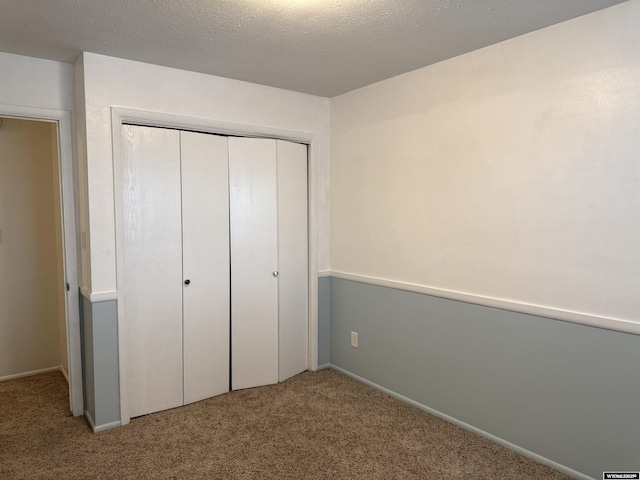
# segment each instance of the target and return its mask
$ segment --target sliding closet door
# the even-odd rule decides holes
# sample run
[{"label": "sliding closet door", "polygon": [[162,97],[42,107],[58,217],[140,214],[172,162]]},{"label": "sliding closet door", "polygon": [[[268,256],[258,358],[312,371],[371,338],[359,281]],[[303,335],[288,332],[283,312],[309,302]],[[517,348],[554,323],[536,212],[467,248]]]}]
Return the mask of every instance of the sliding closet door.
[{"label": "sliding closet door", "polygon": [[279,381],[285,380],[308,369],[308,251],[307,200],[307,145],[277,140],[278,203],[279,281]]},{"label": "sliding closet door", "polygon": [[229,244],[228,154],[227,137],[181,131],[183,238],[183,258],[184,308],[183,313],[184,377],[184,404],[191,403],[229,391],[230,281]]},{"label": "sliding closet door", "polygon": [[179,132],[173,130],[124,125],[122,129],[124,150],[123,169],[125,261],[124,284],[117,287],[126,291],[124,309],[128,332],[129,344],[120,348],[128,348],[128,365],[131,417],[175,407],[183,404],[182,337],[182,252],[180,161]]},{"label": "sliding closet door", "polygon": [[232,355],[232,389],[240,389],[278,382],[278,340],[277,205],[276,140],[231,137],[229,141],[229,165],[231,257],[232,273],[231,277]]}]

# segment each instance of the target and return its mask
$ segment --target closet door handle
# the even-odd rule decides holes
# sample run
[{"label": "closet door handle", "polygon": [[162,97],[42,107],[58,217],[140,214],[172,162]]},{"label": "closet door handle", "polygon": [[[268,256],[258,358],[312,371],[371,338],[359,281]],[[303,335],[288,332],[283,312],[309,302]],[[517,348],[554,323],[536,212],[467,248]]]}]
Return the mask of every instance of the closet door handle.
[{"label": "closet door handle", "polygon": [[273,274],[274,277],[278,277],[279,276],[279,272],[278,271],[274,271]]},{"label": "closet door handle", "polygon": [[184,282],[185,285],[188,285],[192,282],[188,279],[186,279]]}]

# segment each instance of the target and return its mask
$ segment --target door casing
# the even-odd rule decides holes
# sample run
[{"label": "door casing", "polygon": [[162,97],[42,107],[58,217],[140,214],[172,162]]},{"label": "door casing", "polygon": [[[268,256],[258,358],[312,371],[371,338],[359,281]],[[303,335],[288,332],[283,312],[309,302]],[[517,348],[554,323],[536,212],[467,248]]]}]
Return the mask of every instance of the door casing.
[{"label": "door casing", "polygon": [[64,273],[64,280],[68,285],[65,297],[68,372],[70,410],[74,416],[84,415],[84,406],[81,350],[79,288],[80,282],[79,261],[79,239],[77,233],[79,226],[77,167],[74,158],[70,111],[47,109],[0,104],[0,115],[10,118],[55,123],[57,127],[59,170],[61,201],[62,234]]}]

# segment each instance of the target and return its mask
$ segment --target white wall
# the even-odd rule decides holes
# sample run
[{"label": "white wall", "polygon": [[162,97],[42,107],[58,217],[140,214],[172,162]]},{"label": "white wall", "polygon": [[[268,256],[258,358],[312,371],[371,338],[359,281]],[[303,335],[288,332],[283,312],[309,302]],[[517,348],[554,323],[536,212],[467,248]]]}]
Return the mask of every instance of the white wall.
[{"label": "white wall", "polygon": [[56,135],[53,123],[27,121],[4,118],[0,127],[0,226],[2,233],[0,244],[0,350],[0,377],[10,376],[60,366],[61,358],[59,331],[62,320],[62,333],[66,333],[64,311],[59,302],[64,300],[64,294],[60,289],[59,265],[62,261],[61,241],[55,237],[61,232],[56,226],[56,209],[54,203],[59,197],[54,190],[54,168],[58,161],[52,154],[52,138]]},{"label": "white wall", "polygon": [[91,255],[89,237],[89,212],[87,166],[86,162],[87,154],[86,140],[87,124],[84,83],[84,61],[82,55],[77,60],[74,67],[74,101],[76,122],[75,123],[75,136],[77,152],[77,179],[78,183],[77,187],[79,203],[78,207],[80,245],[80,265],[82,282],[80,287],[84,286],[90,293],[91,277]]},{"label": "white wall", "polygon": [[640,87],[640,0],[634,0],[344,94],[331,100],[331,270],[374,279],[392,280],[433,288],[433,292],[448,290],[479,296],[471,301],[494,298],[549,308],[548,313],[576,312],[599,318],[640,322]]},{"label": "white wall", "polygon": [[[328,142],[329,103],[328,99],[207,75],[86,53],[76,65],[77,79],[83,82],[84,96],[80,101],[86,108],[86,145],[80,145],[80,162],[86,162],[88,194],[90,266],[85,266],[84,287],[94,294],[114,292],[116,288],[112,135],[111,120],[111,106],[123,108],[270,128],[314,133],[317,137],[318,171],[318,190],[319,270],[327,269],[329,255],[328,166],[329,147]],[[81,153],[86,146],[86,156]]]},{"label": "white wall", "polygon": [[4,53],[0,52],[0,104],[12,105],[45,109],[43,108],[72,111],[73,107],[73,67],[69,64]]}]

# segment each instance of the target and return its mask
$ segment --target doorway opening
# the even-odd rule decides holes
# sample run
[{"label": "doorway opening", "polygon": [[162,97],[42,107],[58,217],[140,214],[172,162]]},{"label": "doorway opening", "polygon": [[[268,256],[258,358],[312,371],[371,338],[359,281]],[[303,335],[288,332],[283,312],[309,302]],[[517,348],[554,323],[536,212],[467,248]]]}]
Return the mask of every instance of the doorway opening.
[{"label": "doorway opening", "polygon": [[[70,385],[70,408],[75,415],[82,413],[82,407],[74,404],[72,381],[80,381],[74,364],[76,355],[72,347],[76,344],[70,328],[79,315],[79,307],[70,303],[69,282],[77,283],[77,271],[70,275],[66,239],[73,244],[71,250],[75,252],[75,235],[67,235],[75,232],[75,223],[72,193],[65,203],[64,174],[61,159],[59,122],[6,116],[0,116],[0,331],[0,381],[59,370]],[[71,218],[67,218],[69,200],[72,214]]]}]

